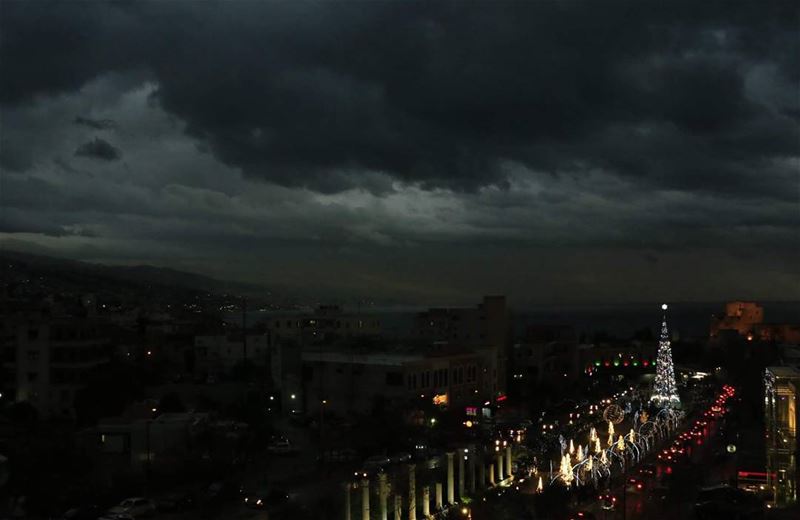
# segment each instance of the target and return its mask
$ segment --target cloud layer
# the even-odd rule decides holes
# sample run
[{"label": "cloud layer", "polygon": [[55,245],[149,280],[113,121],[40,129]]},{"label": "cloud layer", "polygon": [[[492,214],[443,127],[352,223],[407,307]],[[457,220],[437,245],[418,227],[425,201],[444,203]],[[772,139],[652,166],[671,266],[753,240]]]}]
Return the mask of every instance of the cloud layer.
[{"label": "cloud layer", "polygon": [[508,292],[521,301],[649,299],[668,291],[676,298],[799,297],[798,123],[800,119],[797,8],[790,2],[651,3],[607,2],[453,3],[445,2],[305,3],[13,3],[3,8],[0,89],[4,130],[1,145],[3,238],[90,260],[161,263],[236,278],[301,285],[307,282],[342,293],[387,295],[412,300],[468,298],[471,292]]}]

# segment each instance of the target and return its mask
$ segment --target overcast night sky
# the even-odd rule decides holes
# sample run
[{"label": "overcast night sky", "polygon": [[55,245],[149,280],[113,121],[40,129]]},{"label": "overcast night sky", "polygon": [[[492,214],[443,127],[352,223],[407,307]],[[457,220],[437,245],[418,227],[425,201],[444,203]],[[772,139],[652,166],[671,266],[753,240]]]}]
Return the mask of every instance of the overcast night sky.
[{"label": "overcast night sky", "polygon": [[471,303],[484,293],[507,294],[513,302],[558,303],[715,300],[733,298],[800,299],[800,12],[795,2],[608,2],[546,1],[507,3],[384,2],[86,2],[1,2],[0,92],[2,127],[0,155],[0,240],[4,248],[103,263],[144,263],[311,292],[419,303]]}]

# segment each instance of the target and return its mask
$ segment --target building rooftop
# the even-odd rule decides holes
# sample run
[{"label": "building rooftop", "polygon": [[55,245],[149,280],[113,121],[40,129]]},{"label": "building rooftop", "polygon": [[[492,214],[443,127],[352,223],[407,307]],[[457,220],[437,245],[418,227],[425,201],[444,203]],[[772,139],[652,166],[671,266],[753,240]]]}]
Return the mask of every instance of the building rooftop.
[{"label": "building rooftop", "polygon": [[422,360],[425,356],[418,354],[376,353],[349,353],[337,351],[304,351],[302,357],[304,361],[329,362],[373,365],[394,366],[400,366],[405,363]]}]

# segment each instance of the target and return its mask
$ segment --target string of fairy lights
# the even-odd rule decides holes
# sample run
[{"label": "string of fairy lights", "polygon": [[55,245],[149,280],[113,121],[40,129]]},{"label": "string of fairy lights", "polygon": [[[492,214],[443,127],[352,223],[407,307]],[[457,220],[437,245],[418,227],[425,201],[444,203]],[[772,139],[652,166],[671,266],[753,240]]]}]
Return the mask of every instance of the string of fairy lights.
[{"label": "string of fairy lights", "polygon": [[[624,435],[615,431],[615,425],[623,421],[620,414],[603,414],[607,422],[607,436],[604,441],[593,426],[590,430],[586,444],[577,444],[570,438],[568,446],[562,446],[561,457],[556,472],[551,466],[549,484],[560,483],[569,487],[590,484],[596,485],[600,479],[610,476],[615,467],[624,471],[627,464],[636,464],[660,441],[670,436],[677,428],[684,414],[679,410],[680,400],[678,395],[666,317],[667,305],[662,304],[663,317],[657,357],[656,374],[651,401],[659,410],[652,419],[645,410],[638,414],[629,432]],[[544,485],[543,478],[539,475],[537,491],[542,492]]]},{"label": "string of fairy lights", "polygon": [[673,361],[666,318],[667,304],[662,304],[663,315],[662,324],[657,356],[656,370],[656,374],[651,401],[658,406],[667,407],[676,407],[680,405],[675,378]]}]

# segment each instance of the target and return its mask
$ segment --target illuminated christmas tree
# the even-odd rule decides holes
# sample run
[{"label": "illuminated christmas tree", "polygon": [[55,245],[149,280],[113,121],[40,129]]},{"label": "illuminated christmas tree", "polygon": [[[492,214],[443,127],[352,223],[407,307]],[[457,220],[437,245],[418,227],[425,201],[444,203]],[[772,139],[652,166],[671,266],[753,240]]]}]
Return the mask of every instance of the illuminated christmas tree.
[{"label": "illuminated christmas tree", "polygon": [[667,305],[663,303],[662,308],[664,312],[658,350],[656,368],[656,374],[653,391],[651,399],[657,406],[666,407],[676,407],[680,405],[680,401],[677,391],[674,372],[674,367],[672,359],[671,349],[666,320],[666,315]]}]

